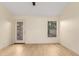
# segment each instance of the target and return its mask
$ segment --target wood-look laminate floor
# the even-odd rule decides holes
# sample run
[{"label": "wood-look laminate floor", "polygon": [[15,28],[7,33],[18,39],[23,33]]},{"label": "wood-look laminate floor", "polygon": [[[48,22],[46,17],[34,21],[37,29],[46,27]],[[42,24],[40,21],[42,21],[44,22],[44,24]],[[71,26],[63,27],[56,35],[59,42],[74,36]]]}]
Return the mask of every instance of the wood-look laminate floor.
[{"label": "wood-look laminate floor", "polygon": [[77,55],[66,48],[59,44],[14,44],[12,45],[11,45],[5,48],[0,50],[0,56],[73,56]]}]

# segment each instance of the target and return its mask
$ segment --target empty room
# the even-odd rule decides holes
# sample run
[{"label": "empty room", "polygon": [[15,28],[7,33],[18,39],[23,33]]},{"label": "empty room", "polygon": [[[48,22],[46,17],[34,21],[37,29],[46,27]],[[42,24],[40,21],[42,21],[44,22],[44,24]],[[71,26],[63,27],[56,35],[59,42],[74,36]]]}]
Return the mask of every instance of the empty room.
[{"label": "empty room", "polygon": [[0,56],[78,56],[79,54],[79,2],[0,2]]}]

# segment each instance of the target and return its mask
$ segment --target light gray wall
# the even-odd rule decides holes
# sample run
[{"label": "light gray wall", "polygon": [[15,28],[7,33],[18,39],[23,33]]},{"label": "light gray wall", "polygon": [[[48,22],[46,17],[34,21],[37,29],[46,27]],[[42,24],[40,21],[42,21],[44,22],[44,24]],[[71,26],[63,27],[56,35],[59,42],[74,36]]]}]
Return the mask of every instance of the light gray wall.
[{"label": "light gray wall", "polygon": [[65,8],[65,9],[63,13],[61,18],[62,20],[60,22],[60,43],[71,50],[77,53],[78,55],[79,53],[79,3],[73,3],[71,4]]},{"label": "light gray wall", "polygon": [[60,33],[61,40],[61,44],[65,46],[75,52],[79,54],[79,17],[77,18],[71,18],[65,19],[60,22],[61,26],[60,24],[61,28],[60,26],[60,31],[61,35]]},{"label": "light gray wall", "polygon": [[[18,19],[23,19],[24,23],[24,38],[25,42],[29,44],[30,43],[39,43],[37,44],[42,43],[58,43],[59,41],[59,22],[58,17],[45,17],[41,16],[43,17],[39,16],[40,17],[34,16],[26,16],[22,17],[15,17]],[[57,21],[57,37],[48,37],[48,21]]]},{"label": "light gray wall", "polygon": [[5,47],[11,44],[12,43],[11,39],[12,35],[11,37],[12,34],[11,27],[12,26],[11,19],[11,15],[8,11],[4,6],[0,4],[0,49]]}]

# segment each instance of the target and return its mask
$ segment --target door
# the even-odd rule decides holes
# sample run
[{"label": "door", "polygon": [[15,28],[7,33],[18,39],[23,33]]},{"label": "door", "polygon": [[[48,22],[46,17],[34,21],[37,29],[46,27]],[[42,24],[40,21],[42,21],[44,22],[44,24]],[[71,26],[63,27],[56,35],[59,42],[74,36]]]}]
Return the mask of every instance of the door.
[{"label": "door", "polygon": [[24,43],[23,34],[23,22],[17,22],[16,25],[16,38],[15,43]]}]

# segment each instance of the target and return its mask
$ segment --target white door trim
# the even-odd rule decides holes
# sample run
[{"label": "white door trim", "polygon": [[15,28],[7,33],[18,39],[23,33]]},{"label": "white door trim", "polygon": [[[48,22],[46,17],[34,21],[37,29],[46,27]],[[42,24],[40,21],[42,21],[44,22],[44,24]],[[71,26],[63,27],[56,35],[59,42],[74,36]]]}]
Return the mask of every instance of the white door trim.
[{"label": "white door trim", "polygon": [[[25,43],[24,38],[24,21],[22,19],[18,19],[17,21],[16,19],[15,26],[15,43]],[[23,22],[23,40],[17,40],[17,22]]]}]

